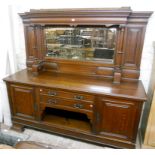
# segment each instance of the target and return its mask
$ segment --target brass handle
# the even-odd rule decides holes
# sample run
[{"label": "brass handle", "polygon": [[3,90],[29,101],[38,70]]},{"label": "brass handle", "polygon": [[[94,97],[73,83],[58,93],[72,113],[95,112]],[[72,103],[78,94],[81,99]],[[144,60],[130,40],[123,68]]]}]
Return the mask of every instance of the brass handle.
[{"label": "brass handle", "polygon": [[80,95],[75,95],[74,98],[76,100],[80,100],[84,99],[84,97]]},{"label": "brass handle", "polygon": [[50,99],[46,102],[49,104],[56,104],[58,102],[54,99]]},{"label": "brass handle", "polygon": [[124,54],[124,52],[120,51],[118,51],[117,54]]},{"label": "brass handle", "polygon": [[56,96],[58,94],[56,92],[50,91],[48,93],[49,96]]},{"label": "brass handle", "polygon": [[74,108],[77,108],[82,109],[83,107],[83,105],[79,103],[75,103],[77,104],[74,104]]}]

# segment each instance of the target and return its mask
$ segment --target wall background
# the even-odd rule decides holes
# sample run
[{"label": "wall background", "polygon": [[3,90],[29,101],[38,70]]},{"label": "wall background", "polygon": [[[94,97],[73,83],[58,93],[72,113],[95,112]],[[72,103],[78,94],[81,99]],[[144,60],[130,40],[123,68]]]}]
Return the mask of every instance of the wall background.
[{"label": "wall background", "polygon": [[[1,49],[0,61],[2,68],[0,71],[0,122],[4,121],[4,124],[11,125],[9,105],[7,99],[6,89],[4,83],[2,82],[2,78],[21,69],[25,68],[25,46],[23,28],[22,22],[18,14],[22,12],[29,11],[29,9],[37,9],[68,8],[98,8],[115,7],[130,6],[132,10],[137,11],[155,11],[155,5],[153,4],[153,0],[113,0],[46,0],[42,1],[30,0],[18,0],[10,1],[12,0],[7,0],[2,4],[0,6],[0,16],[3,24],[0,25],[0,44],[0,51]],[[150,19],[147,28],[146,33],[143,50],[141,65],[141,71],[140,78],[144,85],[146,92],[149,92],[149,84],[151,76],[153,60],[154,58],[153,41],[155,41],[155,14],[153,14]],[[147,116],[149,111],[150,103],[146,104],[147,113],[145,113],[145,119],[143,119],[142,124],[143,129],[145,129],[145,125],[147,120]]]}]

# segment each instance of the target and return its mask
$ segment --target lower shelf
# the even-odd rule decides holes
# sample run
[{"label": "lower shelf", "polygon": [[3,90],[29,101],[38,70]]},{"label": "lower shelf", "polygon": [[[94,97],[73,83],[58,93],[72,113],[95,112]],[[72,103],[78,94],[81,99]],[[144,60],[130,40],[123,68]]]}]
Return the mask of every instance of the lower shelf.
[{"label": "lower shelf", "polygon": [[46,107],[43,113],[41,121],[27,119],[23,117],[24,118],[20,117],[17,116],[13,117],[13,126],[17,126],[17,125],[22,127],[29,127],[49,132],[54,133],[68,137],[86,141],[91,142],[102,145],[107,146],[119,148],[135,148],[135,143],[129,142],[131,141],[120,140],[115,138],[111,138],[106,136],[99,133],[95,133],[94,134],[92,125],[90,121],[85,114],[74,112],[63,110]]},{"label": "lower shelf", "polygon": [[69,128],[75,130],[81,130],[87,132],[91,132],[91,124],[89,120],[86,115],[79,113],[72,112],[63,110],[54,109],[50,108],[46,108],[46,111],[45,109],[42,121],[43,122],[46,124],[50,125],[51,124],[59,126],[63,128]]}]

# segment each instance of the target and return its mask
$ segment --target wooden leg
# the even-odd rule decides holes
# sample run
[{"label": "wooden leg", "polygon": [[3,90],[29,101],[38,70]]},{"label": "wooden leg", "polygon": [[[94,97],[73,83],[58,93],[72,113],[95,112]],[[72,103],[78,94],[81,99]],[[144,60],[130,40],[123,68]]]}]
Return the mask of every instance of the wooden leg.
[{"label": "wooden leg", "polygon": [[24,126],[20,124],[14,123],[13,122],[13,127],[12,125],[11,129],[16,131],[19,132],[23,132],[24,130]]}]

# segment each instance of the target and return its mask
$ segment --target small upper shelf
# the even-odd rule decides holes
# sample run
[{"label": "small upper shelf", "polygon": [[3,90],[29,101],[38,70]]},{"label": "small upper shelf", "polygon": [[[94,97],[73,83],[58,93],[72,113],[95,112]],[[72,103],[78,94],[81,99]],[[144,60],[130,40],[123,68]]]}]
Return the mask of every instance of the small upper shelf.
[{"label": "small upper shelf", "polygon": [[[36,23],[34,24],[40,23],[48,25],[52,24],[50,23],[62,25],[71,23],[76,24],[84,25],[89,24],[94,25],[98,24],[99,25],[104,25],[104,24],[108,26],[121,24],[125,24],[127,21],[128,16],[129,16],[132,11],[130,8],[131,7],[122,7],[120,8],[100,8],[88,9],[90,8],[84,9],[48,9],[34,10],[34,9],[29,11],[31,12],[20,13],[19,15],[23,18],[23,22],[26,23]],[[81,19],[82,16],[82,21]]]}]

